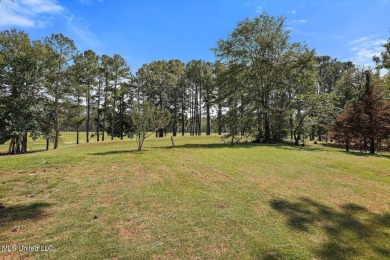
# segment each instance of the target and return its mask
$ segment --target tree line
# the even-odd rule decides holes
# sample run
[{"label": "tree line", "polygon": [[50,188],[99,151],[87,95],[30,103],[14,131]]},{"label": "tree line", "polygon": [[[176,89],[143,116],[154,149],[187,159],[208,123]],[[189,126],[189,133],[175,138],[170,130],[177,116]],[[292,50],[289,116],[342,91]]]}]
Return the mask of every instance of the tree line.
[{"label": "tree line", "polygon": [[384,45],[384,50],[379,57],[374,57],[377,67],[376,71],[368,71],[350,62],[342,62],[328,56],[319,56],[305,44],[292,42],[283,17],[276,17],[263,13],[257,17],[240,22],[227,39],[218,41],[214,51],[218,61],[192,60],[186,63],[179,60],[159,60],[142,65],[134,74],[121,55],[98,55],[92,50],[78,51],[73,41],[62,34],[54,34],[41,40],[31,40],[24,31],[8,30],[0,32],[0,143],[9,142],[9,153],[27,153],[28,134],[34,139],[43,136],[46,140],[46,150],[53,141],[53,149],[58,148],[61,130],[77,131],[76,143],[79,143],[79,131],[86,131],[86,143],[92,137],[99,141],[110,139],[136,136],[141,147],[147,131],[153,131],[157,137],[163,137],[167,133],[196,135],[217,133],[232,143],[245,139],[260,142],[280,142],[287,138],[293,140],[296,145],[304,143],[305,138],[320,142],[325,136],[348,148],[373,151],[385,146],[390,134],[389,74],[380,75],[380,69],[389,69],[390,41]]}]

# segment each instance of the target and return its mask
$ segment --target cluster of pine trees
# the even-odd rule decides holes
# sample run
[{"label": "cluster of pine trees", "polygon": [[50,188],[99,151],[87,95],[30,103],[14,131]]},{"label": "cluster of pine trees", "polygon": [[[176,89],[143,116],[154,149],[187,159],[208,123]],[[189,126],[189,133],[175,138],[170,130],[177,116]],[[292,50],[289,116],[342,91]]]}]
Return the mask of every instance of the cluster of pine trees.
[{"label": "cluster of pine trees", "polygon": [[[366,72],[351,62],[341,62],[328,56],[316,56],[315,51],[300,43],[291,42],[283,17],[274,17],[264,13],[257,17],[240,22],[227,39],[218,41],[214,51],[218,59],[215,63],[192,59],[186,63],[179,60],[161,60],[145,64],[133,74],[121,55],[97,55],[92,49],[80,53],[72,40],[60,34],[53,35],[42,40],[31,40],[26,32],[13,30],[0,31],[0,144],[9,141],[9,153],[26,153],[28,136],[35,138],[42,136],[46,139],[48,150],[50,141],[54,141],[54,149],[58,148],[60,130],[77,131],[77,144],[80,131],[86,131],[86,142],[92,135],[99,141],[133,135],[135,121],[131,118],[134,104],[151,103],[159,110],[170,111],[170,121],[167,126],[156,131],[156,136],[162,137],[168,132],[195,135],[215,133],[228,133],[227,137],[232,143],[243,138],[248,138],[261,142],[278,142],[290,137],[297,144],[304,141],[305,137],[321,141],[326,134],[331,134],[337,142],[363,149],[374,143],[376,148],[389,137],[389,132],[382,129],[389,128],[388,111],[389,75],[379,76],[379,69],[389,67],[389,42],[381,57],[374,57],[379,67],[376,72]],[[378,119],[378,127],[363,134],[354,132],[356,127],[362,129]],[[372,108],[372,118],[354,116],[360,108],[366,114]]]},{"label": "cluster of pine trees", "polygon": [[358,97],[347,104],[342,112],[337,115],[334,125],[330,129],[333,139],[334,137],[339,144],[344,144],[347,152],[351,147],[357,150],[366,151],[367,149],[373,154],[378,148],[382,148],[383,141],[387,141],[386,146],[389,147],[390,125],[390,101],[385,98],[386,93],[383,91],[385,90],[375,78],[373,82],[369,71],[366,71],[365,87]]}]

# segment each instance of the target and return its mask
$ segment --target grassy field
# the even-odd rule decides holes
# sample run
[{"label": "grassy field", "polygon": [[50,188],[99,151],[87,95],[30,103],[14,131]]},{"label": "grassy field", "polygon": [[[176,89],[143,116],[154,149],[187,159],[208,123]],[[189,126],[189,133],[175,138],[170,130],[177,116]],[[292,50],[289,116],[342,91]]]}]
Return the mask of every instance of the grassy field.
[{"label": "grassy field", "polygon": [[[357,153],[348,153],[319,145],[300,147],[250,144],[230,145],[222,144],[218,136],[176,137],[174,149],[169,138],[157,139],[153,137],[146,140],[143,154],[136,152],[135,140],[113,141],[74,145],[74,133],[64,133],[60,149],[15,156],[0,156],[0,245],[51,245],[51,252],[0,252],[0,259],[28,258],[61,259],[149,259],[330,259],[390,259],[390,155],[369,156]],[[44,141],[29,142],[33,150],[44,149]],[[0,150],[6,150],[8,146],[0,146]]]}]

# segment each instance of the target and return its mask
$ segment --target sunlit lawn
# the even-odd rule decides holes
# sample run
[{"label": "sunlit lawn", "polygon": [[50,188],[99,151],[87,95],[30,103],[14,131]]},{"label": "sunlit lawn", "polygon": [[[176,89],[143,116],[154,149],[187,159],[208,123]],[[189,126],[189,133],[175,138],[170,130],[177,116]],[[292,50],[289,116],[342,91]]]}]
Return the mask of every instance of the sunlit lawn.
[{"label": "sunlit lawn", "polygon": [[[53,245],[54,252],[0,252],[0,259],[21,257],[60,259],[98,259],[102,258],[135,259],[155,258],[170,259],[246,259],[251,258],[280,259],[390,259],[390,155],[369,156],[315,145],[303,147],[252,144],[228,145],[221,142],[219,136],[175,137],[175,147],[172,147],[170,137],[159,139],[153,137],[147,140],[142,154],[136,152],[135,140],[95,142],[74,145],[75,133],[64,133],[60,149],[13,156],[0,156],[0,245]],[[45,140],[30,142],[30,148],[35,151],[45,149]],[[0,151],[6,151],[8,146],[2,145]]]}]

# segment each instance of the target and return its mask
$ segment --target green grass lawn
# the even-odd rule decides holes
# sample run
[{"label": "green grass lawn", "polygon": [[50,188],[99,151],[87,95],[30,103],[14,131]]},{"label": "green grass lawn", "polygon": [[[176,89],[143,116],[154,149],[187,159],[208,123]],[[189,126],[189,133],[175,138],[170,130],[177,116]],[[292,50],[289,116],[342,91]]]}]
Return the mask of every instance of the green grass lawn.
[{"label": "green grass lawn", "polygon": [[[174,149],[169,138],[157,139],[153,137],[146,140],[143,154],[137,153],[135,140],[96,142],[74,145],[74,133],[64,133],[60,149],[13,156],[0,156],[0,245],[52,245],[55,250],[48,252],[0,252],[0,258],[95,259],[143,259],[147,258],[170,259],[390,259],[390,156],[385,154],[374,156],[352,153],[317,145],[298,147],[275,145],[242,144],[233,146],[222,143],[218,136],[176,137]],[[32,150],[44,150],[44,140],[29,143]],[[8,148],[0,145],[0,151]]]}]

